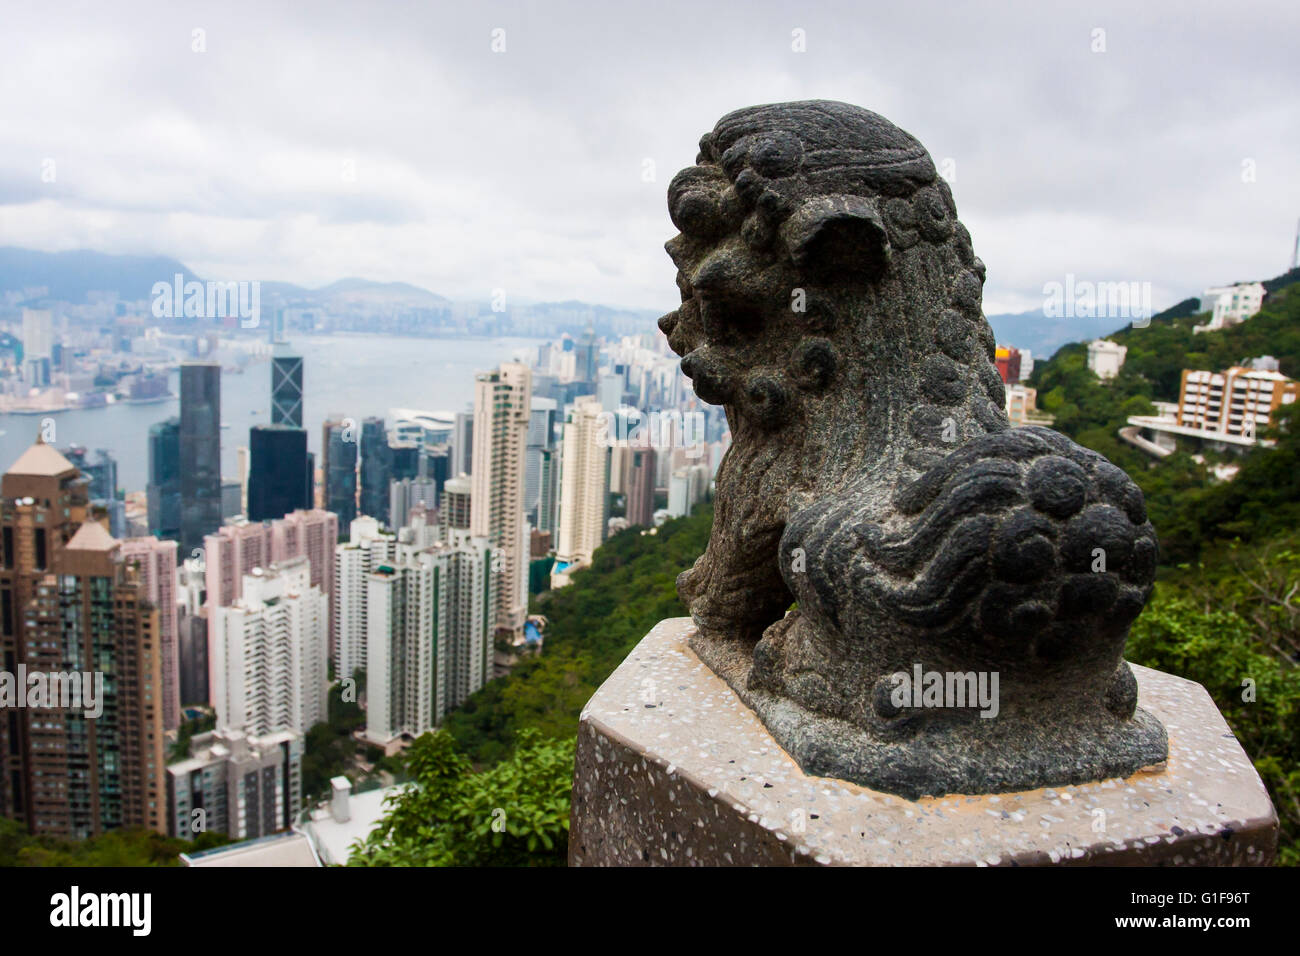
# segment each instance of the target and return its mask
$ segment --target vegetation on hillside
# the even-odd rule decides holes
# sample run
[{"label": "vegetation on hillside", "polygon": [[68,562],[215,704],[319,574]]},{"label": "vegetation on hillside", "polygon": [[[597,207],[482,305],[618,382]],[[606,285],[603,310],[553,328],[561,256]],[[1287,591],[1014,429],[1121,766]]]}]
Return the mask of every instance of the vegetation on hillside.
[{"label": "vegetation on hillside", "polygon": [[141,829],[116,830],[82,841],[69,841],[55,838],[31,836],[22,822],[0,817],[0,867],[130,867],[153,866],[168,867],[180,865],[179,854],[183,852],[191,853],[230,843],[229,839],[222,834],[204,833],[192,842]]},{"label": "vegetation on hillside", "polygon": [[[1086,366],[1086,345],[1068,345],[1034,371],[1040,406],[1055,416],[1054,427],[1124,467],[1144,491],[1151,520],[1159,537],[1161,568],[1153,598],[1134,625],[1126,653],[1130,660],[1195,680],[1206,687],[1268,786],[1282,823],[1281,862],[1300,866],[1300,536],[1293,530],[1300,526],[1300,404],[1282,408],[1264,437],[1276,442],[1273,448],[1258,446],[1243,455],[1202,451],[1203,465],[1185,448],[1158,462],[1120,441],[1117,434],[1130,415],[1152,414],[1154,400],[1178,401],[1182,369],[1223,370],[1266,354],[1277,357],[1282,374],[1300,378],[1300,273],[1296,273],[1265,283],[1271,298],[1255,317],[1225,330],[1193,334],[1192,326],[1206,322],[1190,300],[1152,318],[1149,328],[1125,328],[1108,338],[1128,347],[1125,363],[1117,378],[1103,383]],[[1241,469],[1231,481],[1215,481],[1205,466],[1220,460],[1233,460]]]},{"label": "vegetation on hillside", "polygon": [[[1053,427],[1122,466],[1144,490],[1153,525],[1159,536],[1163,563],[1185,563],[1232,540],[1261,540],[1300,516],[1300,450],[1293,427],[1286,432],[1286,421],[1297,421],[1294,406],[1280,417],[1283,426],[1263,436],[1280,440],[1277,449],[1257,448],[1243,457],[1232,456],[1243,471],[1230,483],[1214,483],[1205,467],[1184,448],[1158,463],[1120,440],[1117,433],[1131,415],[1154,414],[1153,400],[1178,401],[1182,369],[1222,370],[1266,354],[1278,358],[1282,374],[1300,378],[1300,284],[1277,289],[1263,309],[1248,321],[1221,331],[1194,334],[1191,327],[1207,319],[1193,313],[1192,299],[1152,318],[1148,328],[1126,327],[1108,338],[1128,348],[1124,366],[1117,377],[1105,383],[1087,368],[1085,344],[1066,345],[1049,362],[1037,364],[1032,382],[1039,390],[1038,405],[1056,418]],[[1206,465],[1227,457],[1206,452]]]}]

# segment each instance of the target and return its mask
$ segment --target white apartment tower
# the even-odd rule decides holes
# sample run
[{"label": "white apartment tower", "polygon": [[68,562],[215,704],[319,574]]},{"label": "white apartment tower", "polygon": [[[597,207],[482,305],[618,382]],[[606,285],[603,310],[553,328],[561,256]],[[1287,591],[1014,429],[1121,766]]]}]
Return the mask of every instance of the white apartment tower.
[{"label": "white apartment tower", "polygon": [[400,736],[415,737],[438,726],[449,709],[459,705],[489,678],[494,640],[497,574],[492,573],[493,552],[486,539],[455,533],[453,541],[423,548],[401,545],[395,561],[377,564],[367,578],[367,739],[381,746]]},{"label": "white apartment tower", "polygon": [[361,515],[350,523],[350,542],[336,545],[334,557],[334,572],[333,617],[335,633],[334,658],[336,679],[350,678],[358,670],[367,667],[367,592],[369,575],[374,568],[395,560],[397,535],[382,531],[377,519]]},{"label": "white apartment tower", "polygon": [[327,719],[328,600],[320,588],[310,584],[310,564],[304,556],[263,569],[255,569],[243,579],[243,595],[230,606],[214,608],[216,638],[209,650],[212,674],[211,694],[219,728],[242,730],[251,735],[261,736],[285,730],[304,735],[313,725]]},{"label": "white apartment tower", "polygon": [[476,375],[472,448],[472,492],[471,535],[486,538],[494,549],[501,550],[500,571],[497,594],[497,627],[517,635],[522,632],[527,609],[529,543],[525,514],[525,481],[526,451],[531,404],[531,369],[521,363],[503,363],[497,370]]},{"label": "white apartment tower", "polygon": [[577,399],[567,414],[562,433],[558,535],[555,566],[552,575],[552,588],[568,584],[571,570],[589,565],[594,552],[604,540],[607,526],[610,479],[610,450],[600,436],[602,403],[593,396],[582,396]]}]

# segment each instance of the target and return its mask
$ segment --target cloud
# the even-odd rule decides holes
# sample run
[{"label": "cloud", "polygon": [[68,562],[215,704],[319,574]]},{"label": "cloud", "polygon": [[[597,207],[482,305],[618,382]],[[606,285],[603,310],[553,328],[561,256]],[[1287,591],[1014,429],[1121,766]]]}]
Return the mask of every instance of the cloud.
[{"label": "cloud", "polygon": [[[315,286],[349,275],[412,282],[453,297],[481,297],[495,287],[527,299],[584,299],[647,309],[672,306],[677,294],[662,243],[672,234],[663,196],[672,173],[693,160],[699,136],[727,111],[751,103],[819,97],[853,101],[889,116],[954,166],[957,205],[988,268],[987,312],[1033,306],[1044,283],[1069,272],[1095,280],[1151,280],[1159,308],[1216,281],[1271,276],[1285,268],[1300,200],[1291,39],[1300,27],[1295,7],[1095,4],[1074,13],[1024,1],[972,6],[757,3],[718,4],[344,3],[125,4],[10,10],[0,46],[0,228],[10,245],[174,255],[206,277],[277,279]],[[805,31],[807,52],[790,49],[795,29]],[[493,30],[504,30],[505,52],[493,53]],[[41,179],[47,159],[55,162],[55,181]]]}]

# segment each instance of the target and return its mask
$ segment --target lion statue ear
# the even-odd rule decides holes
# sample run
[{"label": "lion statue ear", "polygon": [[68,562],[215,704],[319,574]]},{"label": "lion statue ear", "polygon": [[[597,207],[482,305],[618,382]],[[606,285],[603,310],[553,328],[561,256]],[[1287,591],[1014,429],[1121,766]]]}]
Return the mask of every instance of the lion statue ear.
[{"label": "lion statue ear", "polygon": [[886,229],[876,205],[869,199],[853,195],[826,195],[806,199],[780,227],[780,236],[795,265],[820,279],[846,281],[857,279],[874,281],[884,274],[889,265],[890,247]]}]

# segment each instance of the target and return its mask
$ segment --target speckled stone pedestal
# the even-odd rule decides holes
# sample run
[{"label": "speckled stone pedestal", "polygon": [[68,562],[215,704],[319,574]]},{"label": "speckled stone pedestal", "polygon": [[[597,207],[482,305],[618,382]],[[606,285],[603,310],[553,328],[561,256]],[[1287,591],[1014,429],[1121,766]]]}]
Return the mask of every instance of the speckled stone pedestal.
[{"label": "speckled stone pedestal", "polygon": [[570,865],[1268,865],[1274,860],[1278,819],[1261,780],[1205,690],[1198,684],[1136,665],[1140,705],[1161,719],[1169,734],[1169,760],[1164,767],[1090,784],[992,795],[905,799],[837,780],[805,775],[722,679],[701,663],[686,643],[694,630],[689,617],[661,621],[596,693],[583,711],[578,737],[570,837]]}]

